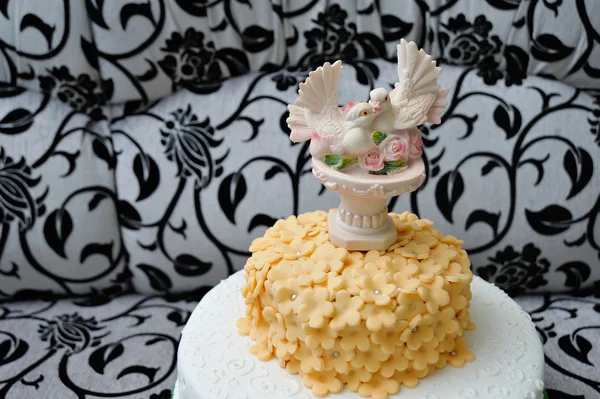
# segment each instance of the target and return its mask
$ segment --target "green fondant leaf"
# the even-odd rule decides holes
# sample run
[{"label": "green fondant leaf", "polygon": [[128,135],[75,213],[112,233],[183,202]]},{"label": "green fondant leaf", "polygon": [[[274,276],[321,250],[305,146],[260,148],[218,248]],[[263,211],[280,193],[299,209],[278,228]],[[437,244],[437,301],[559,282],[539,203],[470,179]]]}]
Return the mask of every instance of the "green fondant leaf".
[{"label": "green fondant leaf", "polygon": [[346,168],[357,163],[359,158],[353,157],[347,157],[339,156],[331,154],[326,154],[325,157],[325,164],[333,169],[338,170]]},{"label": "green fondant leaf", "polygon": [[384,162],[384,170],[388,173],[396,171],[399,169],[403,168],[407,165],[405,163],[399,160],[395,160],[397,161],[388,161]]},{"label": "green fondant leaf", "polygon": [[379,130],[377,130],[372,133],[372,141],[377,145],[379,145],[387,138],[388,134]]}]

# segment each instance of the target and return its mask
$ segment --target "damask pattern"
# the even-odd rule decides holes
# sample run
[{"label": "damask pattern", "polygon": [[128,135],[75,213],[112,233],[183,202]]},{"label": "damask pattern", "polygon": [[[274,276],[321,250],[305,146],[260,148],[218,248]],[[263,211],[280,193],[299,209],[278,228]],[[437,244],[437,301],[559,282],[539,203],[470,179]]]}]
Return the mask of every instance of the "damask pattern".
[{"label": "damask pattern", "polygon": [[[476,273],[514,295],[554,291],[588,292],[600,282],[600,184],[597,178],[600,146],[600,101],[592,96],[600,90],[600,4],[593,0],[556,1],[538,0],[413,0],[405,2],[300,0],[296,2],[228,0],[205,1],[49,0],[44,10],[16,0],[0,0],[0,300],[36,298],[35,302],[12,301],[0,305],[0,397],[76,396],[167,399],[174,380],[172,368],[178,332],[195,303],[174,302],[173,292],[194,291],[196,298],[243,265],[249,243],[278,218],[305,211],[337,206],[337,198],[312,178],[307,146],[288,142],[285,105],[295,99],[298,82],[305,80],[308,70],[326,61],[344,59],[344,87],[340,88],[340,101],[366,99],[372,87],[390,88],[395,81],[395,44],[405,36],[439,59],[444,68],[440,84],[450,88],[449,105],[440,125],[423,127],[427,179],[420,190],[388,204],[395,212],[406,209],[433,220],[441,230],[464,238]],[[543,295],[518,297],[535,319],[545,346],[550,397],[592,398],[599,393],[597,367],[597,298]],[[133,296],[110,299],[132,288],[141,292],[166,294],[169,298]],[[75,300],[42,302],[55,295],[86,296]]]}]

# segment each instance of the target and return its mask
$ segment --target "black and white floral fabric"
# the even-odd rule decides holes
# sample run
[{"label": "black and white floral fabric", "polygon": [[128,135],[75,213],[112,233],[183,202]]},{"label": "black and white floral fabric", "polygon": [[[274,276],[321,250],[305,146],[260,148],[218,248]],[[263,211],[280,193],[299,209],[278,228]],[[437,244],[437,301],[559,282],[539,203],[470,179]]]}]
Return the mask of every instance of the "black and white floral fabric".
[{"label": "black and white floral fabric", "polygon": [[[42,8],[34,2],[0,0],[0,301],[12,300],[0,307],[0,397],[119,397],[167,399],[174,377],[166,359],[175,359],[172,345],[194,302],[174,304],[173,293],[195,291],[198,296],[245,264],[248,244],[279,217],[337,206],[338,196],[323,189],[311,175],[308,146],[289,142],[285,110],[309,70],[327,61],[345,60],[340,101],[366,99],[372,87],[391,88],[395,81],[395,45],[402,37],[415,41],[444,65],[441,84],[449,88],[449,104],[440,125],[423,127],[427,180],[419,191],[390,201],[392,211],[410,210],[433,220],[442,231],[464,238],[476,273],[514,295],[554,292],[588,293],[600,283],[600,165],[600,65],[600,3],[594,0],[560,1],[479,0],[339,1],[219,0],[213,1],[47,0]],[[600,392],[598,367],[597,300],[592,297],[548,296],[519,297],[536,320],[545,344],[551,397],[593,397]],[[128,296],[109,300],[131,289],[158,296]],[[79,298],[44,302],[57,295]]]}]

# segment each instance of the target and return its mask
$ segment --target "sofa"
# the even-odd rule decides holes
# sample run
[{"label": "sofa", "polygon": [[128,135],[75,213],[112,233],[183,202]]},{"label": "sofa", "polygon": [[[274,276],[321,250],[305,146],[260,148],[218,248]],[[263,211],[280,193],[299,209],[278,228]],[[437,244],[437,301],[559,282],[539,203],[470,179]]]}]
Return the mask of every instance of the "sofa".
[{"label": "sofa", "polygon": [[[170,399],[180,331],[201,297],[227,276],[243,268],[249,244],[277,219],[312,210],[336,208],[338,199],[311,176],[307,143],[293,144],[288,137],[286,104],[295,101],[298,85],[312,69],[327,61],[344,60],[339,101],[366,100],[374,87],[391,88],[396,80],[395,47],[402,37],[411,40],[438,59],[443,69],[439,83],[449,89],[448,106],[439,125],[422,127],[427,178],[420,190],[391,200],[388,207],[395,212],[410,211],[436,222],[436,228],[464,239],[474,272],[509,293],[533,318],[546,354],[545,382],[549,398],[600,398],[600,99],[600,3],[592,0],[352,0],[147,0],[24,1],[2,0],[0,4],[0,398],[97,398]],[[498,391],[497,398],[512,398],[507,389]]]}]

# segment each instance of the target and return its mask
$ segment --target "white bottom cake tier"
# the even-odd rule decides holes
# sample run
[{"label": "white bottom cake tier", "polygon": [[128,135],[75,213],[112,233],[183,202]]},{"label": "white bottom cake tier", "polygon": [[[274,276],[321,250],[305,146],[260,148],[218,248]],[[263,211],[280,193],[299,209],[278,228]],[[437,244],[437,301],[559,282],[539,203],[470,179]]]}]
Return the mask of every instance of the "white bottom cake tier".
[{"label": "white bottom cake tier", "polygon": [[[310,399],[314,397],[309,389],[303,387],[300,376],[290,374],[280,367],[276,358],[263,363],[250,353],[251,338],[238,335],[236,320],[244,315],[245,307],[240,291],[244,280],[244,272],[240,271],[222,282],[207,294],[194,311],[183,331],[178,353],[178,378],[174,393],[174,399]],[[392,398],[407,399],[443,399],[464,398],[509,399],[538,399],[543,397],[543,373],[544,357],[540,340],[528,314],[501,290],[477,277],[472,281],[471,319],[477,326],[476,330],[464,333],[469,346],[477,358],[462,368],[455,368],[449,365],[424,378],[416,389],[403,388]],[[346,389],[341,394],[329,394],[330,399],[357,399],[361,396]]]}]

